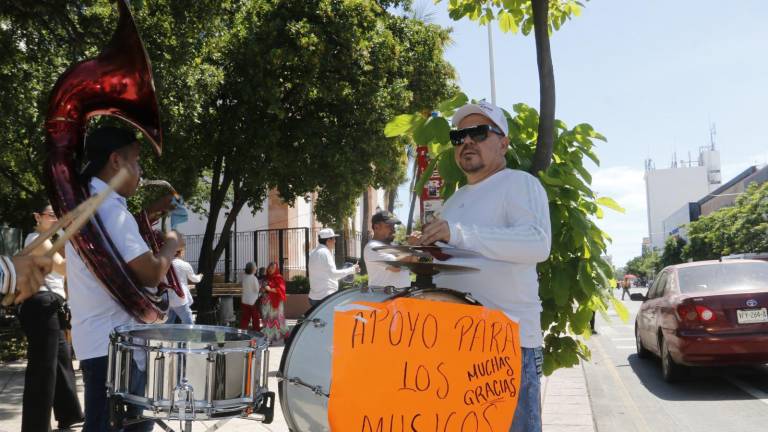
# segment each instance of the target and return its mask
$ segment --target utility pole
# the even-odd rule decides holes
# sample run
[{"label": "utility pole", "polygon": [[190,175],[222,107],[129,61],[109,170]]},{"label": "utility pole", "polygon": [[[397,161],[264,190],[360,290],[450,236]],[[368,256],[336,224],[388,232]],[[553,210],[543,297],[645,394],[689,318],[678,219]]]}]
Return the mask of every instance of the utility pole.
[{"label": "utility pole", "polygon": [[488,36],[489,62],[490,73],[491,93],[491,100],[494,105],[496,105],[496,90],[495,85],[494,56],[493,51],[492,30],[492,26],[491,22],[487,22]]}]

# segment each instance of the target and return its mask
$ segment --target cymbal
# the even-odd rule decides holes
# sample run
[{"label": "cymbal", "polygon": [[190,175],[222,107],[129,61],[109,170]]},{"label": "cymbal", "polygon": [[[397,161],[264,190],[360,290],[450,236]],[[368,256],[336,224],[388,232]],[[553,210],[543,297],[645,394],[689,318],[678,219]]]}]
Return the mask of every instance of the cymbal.
[{"label": "cymbal", "polygon": [[443,261],[452,258],[471,258],[481,256],[474,251],[457,248],[450,246],[440,246],[434,245],[426,246],[404,245],[387,245],[383,246],[374,247],[373,250],[393,254],[400,257],[405,256],[431,257]]},{"label": "cymbal", "polygon": [[432,263],[393,261],[388,261],[382,260],[377,262],[384,263],[391,266],[408,269],[416,275],[431,276],[440,273],[455,273],[479,271],[480,270],[474,267],[456,265],[430,262]]}]

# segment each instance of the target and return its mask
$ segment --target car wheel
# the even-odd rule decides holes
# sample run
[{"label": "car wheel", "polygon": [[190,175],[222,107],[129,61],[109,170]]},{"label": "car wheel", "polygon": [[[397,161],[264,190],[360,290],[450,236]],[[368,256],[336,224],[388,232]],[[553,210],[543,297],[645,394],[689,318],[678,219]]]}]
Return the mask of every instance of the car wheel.
[{"label": "car wheel", "polygon": [[644,359],[649,358],[651,354],[643,345],[640,336],[639,331],[639,327],[636,322],[635,326],[635,330],[636,350],[638,358]]},{"label": "car wheel", "polygon": [[660,337],[659,343],[660,345],[661,359],[662,373],[663,379],[667,382],[674,382],[680,380],[685,374],[685,367],[674,362],[672,358],[667,345],[663,337]]}]

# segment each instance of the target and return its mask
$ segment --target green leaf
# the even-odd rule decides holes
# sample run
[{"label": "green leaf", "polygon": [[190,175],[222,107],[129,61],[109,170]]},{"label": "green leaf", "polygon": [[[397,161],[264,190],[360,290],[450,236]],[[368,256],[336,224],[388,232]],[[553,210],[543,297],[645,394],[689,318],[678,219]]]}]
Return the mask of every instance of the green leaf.
[{"label": "green leaf", "polygon": [[411,132],[420,125],[423,124],[424,120],[422,116],[418,114],[402,114],[397,116],[386,124],[384,131],[385,137],[395,137],[405,135]]},{"label": "green leaf", "polygon": [[607,197],[601,197],[596,200],[596,203],[604,207],[609,208],[617,212],[621,213],[625,213],[625,209],[619,205],[616,201],[611,198]]},{"label": "green leaf", "polygon": [[438,105],[437,110],[446,116],[453,114],[454,111],[468,102],[468,98],[465,93],[459,92],[453,97],[442,102]]},{"label": "green leaf", "polygon": [[514,18],[512,14],[503,10],[499,12],[498,21],[499,19],[499,27],[503,33],[510,33],[516,34],[518,31],[518,25]]}]

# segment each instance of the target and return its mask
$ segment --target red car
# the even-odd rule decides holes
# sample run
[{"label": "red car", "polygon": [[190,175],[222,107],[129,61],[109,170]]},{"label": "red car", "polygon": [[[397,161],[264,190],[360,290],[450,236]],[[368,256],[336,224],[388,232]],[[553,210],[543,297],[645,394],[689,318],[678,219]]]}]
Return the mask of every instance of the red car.
[{"label": "red car", "polygon": [[635,336],[638,356],[644,358],[653,353],[661,358],[663,378],[667,381],[673,381],[685,374],[687,366],[713,366],[768,363],[768,262],[755,260],[735,260],[731,261],[704,261],[670,266],[663,269],[645,296],[633,293],[633,300],[643,300],[635,325]]}]

